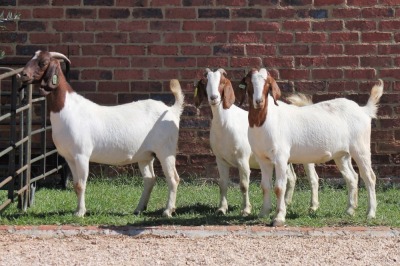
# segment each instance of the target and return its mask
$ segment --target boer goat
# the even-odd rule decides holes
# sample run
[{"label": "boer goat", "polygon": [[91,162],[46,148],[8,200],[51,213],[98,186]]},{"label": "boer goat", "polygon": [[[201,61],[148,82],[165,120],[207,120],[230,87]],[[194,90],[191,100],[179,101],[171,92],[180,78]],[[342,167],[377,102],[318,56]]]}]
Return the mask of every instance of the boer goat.
[{"label": "boer goat", "polygon": [[[245,216],[251,213],[251,206],[248,193],[250,172],[250,168],[256,169],[260,169],[258,164],[252,152],[248,139],[248,112],[234,105],[235,99],[234,90],[230,81],[226,76],[226,72],[223,68],[213,72],[207,68],[203,78],[199,81],[195,91],[194,99],[196,107],[199,107],[203,99],[207,99],[212,111],[212,119],[210,133],[210,144],[216,159],[217,167],[219,172],[220,202],[218,212],[224,214],[228,211],[227,193],[229,178],[229,169],[232,167],[238,168],[240,179],[240,187],[243,197],[241,214]],[[310,209],[315,211],[319,207],[318,198],[318,176],[312,163],[304,166],[312,188],[312,197]],[[289,182],[286,197],[287,203],[291,202],[296,178],[292,165],[289,166],[287,173]]]},{"label": "boer goat", "polygon": [[361,107],[353,101],[341,98],[302,107],[286,104],[278,100],[281,94],[280,90],[276,82],[263,67],[261,70],[253,69],[246,77],[246,83],[248,88],[249,110],[248,120],[249,124],[249,142],[260,166],[262,173],[263,206],[260,212],[260,216],[268,215],[271,210],[271,202],[270,195],[273,170],[275,166],[276,180],[274,189],[277,199],[277,212],[273,224],[279,227],[285,223],[286,207],[283,195],[285,194],[287,179],[285,175],[288,163],[321,163],[333,159],[344,177],[349,188],[349,199],[347,213],[353,216],[357,203],[357,185],[358,177],[351,164],[351,157],[356,162],[367,189],[369,198],[367,217],[374,218],[376,213],[376,198],[375,189],[376,177],[371,167],[370,139],[371,135],[371,119],[376,117],[377,109],[377,104],[383,92],[383,84],[382,80],[372,88],[370,97],[366,105]]},{"label": "boer goat", "polygon": [[144,189],[137,207],[133,213],[137,214],[146,209],[152,189],[156,180],[153,167],[155,156],[160,160],[169,188],[169,195],[164,215],[169,217],[175,210],[176,195],[179,178],[175,165],[180,116],[183,108],[184,98],[178,80],[171,80],[170,88],[175,97],[175,104],[170,107],[161,102],[153,100],[146,100],[115,106],[101,106],[83,97],[75,92],[67,82],[60,66],[59,59],[64,59],[66,63],[71,63],[65,55],[55,52],[48,52],[38,50],[22,71],[22,78],[23,84],[39,84],[41,92],[47,97],[50,114],[53,140],[58,151],[66,160],[72,172],[74,189],[78,199],[78,205],[75,215],[82,217],[86,214],[85,199],[86,183],[89,171],[89,162],[114,165],[123,165],[137,162],[144,179]]}]

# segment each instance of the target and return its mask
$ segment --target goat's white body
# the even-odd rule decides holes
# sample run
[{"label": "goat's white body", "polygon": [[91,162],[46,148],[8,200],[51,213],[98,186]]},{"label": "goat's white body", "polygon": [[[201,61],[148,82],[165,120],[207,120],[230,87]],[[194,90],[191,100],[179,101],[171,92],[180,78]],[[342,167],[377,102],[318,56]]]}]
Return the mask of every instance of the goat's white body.
[{"label": "goat's white body", "polygon": [[51,112],[50,117],[53,129],[53,139],[60,154],[67,159],[73,159],[76,154],[83,154],[89,157],[91,162],[114,165],[121,165],[150,160],[158,150],[166,150],[170,151],[176,149],[177,137],[177,130],[179,126],[179,116],[172,112],[169,107],[161,102],[153,100],[147,100],[115,106],[99,106],[74,92],[66,94],[65,106],[60,112],[56,113]]},{"label": "goat's white body", "polygon": [[380,80],[380,86],[376,85],[372,90],[370,98],[366,106],[362,107],[352,101],[345,99],[336,99],[302,107],[291,105],[278,101],[278,107],[274,103],[274,98],[267,96],[261,96],[260,92],[264,85],[258,87],[254,94],[253,105],[255,106],[264,100],[268,101],[268,110],[265,122],[258,127],[249,127],[249,142],[260,166],[262,173],[262,185],[264,193],[264,201],[260,216],[268,215],[272,206],[269,195],[271,190],[272,174],[274,167],[276,172],[275,192],[277,196],[277,213],[274,223],[279,226],[285,222],[286,208],[283,198],[287,181],[284,175],[287,163],[321,163],[333,159],[344,177],[349,189],[348,213],[353,214],[357,204],[357,185],[358,177],[351,164],[351,157],[355,160],[360,170],[360,174],[366,185],[369,199],[368,210],[368,218],[374,218],[376,211],[376,202],[375,187],[376,177],[371,167],[370,139],[371,135],[371,120],[376,114],[378,102],[383,90],[383,84]]}]

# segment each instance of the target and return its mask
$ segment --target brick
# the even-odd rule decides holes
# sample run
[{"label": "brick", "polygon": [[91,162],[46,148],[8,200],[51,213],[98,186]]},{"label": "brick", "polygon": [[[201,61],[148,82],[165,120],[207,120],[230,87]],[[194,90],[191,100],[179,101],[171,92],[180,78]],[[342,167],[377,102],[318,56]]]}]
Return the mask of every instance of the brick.
[{"label": "brick", "polygon": [[75,32],[73,33],[63,33],[62,36],[62,41],[66,43],[94,43],[94,35],[93,33]]},{"label": "brick", "polygon": [[354,81],[329,81],[327,88],[329,92],[357,92],[358,90],[358,83]]},{"label": "brick", "polygon": [[295,35],[295,39],[296,43],[316,43],[325,42],[327,38],[326,37],[325,33],[318,33],[312,32],[314,33],[296,33]]},{"label": "brick", "polygon": [[291,31],[308,31],[311,29],[311,25],[310,21],[303,21],[295,20],[291,20],[289,21],[283,21],[282,23],[283,29]]},{"label": "brick", "polygon": [[344,48],[345,48],[345,54],[352,55],[364,55],[368,54],[372,55],[376,55],[377,51],[377,49],[376,45],[372,45],[366,44],[367,45],[359,44],[346,44]]},{"label": "brick", "polygon": [[233,9],[232,12],[232,18],[262,18],[262,11],[261,9],[251,8],[242,8],[238,9]]},{"label": "brick", "polygon": [[61,39],[61,35],[60,34],[46,33],[31,33],[29,37],[30,42],[33,44],[47,44],[60,43]]},{"label": "brick", "polygon": [[308,55],[310,51],[308,45],[280,45],[278,48],[280,54],[285,55]]},{"label": "brick", "polygon": [[176,46],[157,45],[150,45],[152,46],[148,46],[148,54],[159,55],[177,55],[178,53],[178,47]]},{"label": "brick", "polygon": [[150,30],[153,31],[159,31],[163,32],[168,31],[172,31],[176,32],[180,30],[181,26],[181,22],[177,21],[151,21],[150,24]]},{"label": "brick", "polygon": [[136,19],[141,18],[146,18],[144,19],[151,18],[156,18],[160,19],[164,18],[163,15],[162,9],[158,8],[134,8],[132,12],[132,17]]},{"label": "brick", "polygon": [[198,11],[198,17],[199,19],[208,18],[215,19],[219,18],[219,19],[223,18],[227,19],[230,18],[230,13],[229,9],[221,8],[212,9],[206,8],[208,9],[203,8],[199,8]]},{"label": "brick", "polygon": [[276,47],[275,45],[271,45],[253,44],[246,44],[245,48],[246,50],[246,54],[249,55],[275,55],[276,53]]},{"label": "brick", "polygon": [[[149,29],[149,21],[119,21],[118,24],[118,30],[121,31],[126,31],[130,32],[135,31],[145,31]],[[107,28],[102,30],[111,30]],[[113,21],[109,23],[116,23]]]},{"label": "brick", "polygon": [[65,10],[66,14],[66,18],[77,19],[95,19],[97,15],[97,11],[96,9],[92,9],[74,8],[69,8]]},{"label": "brick", "polygon": [[347,0],[347,4],[350,6],[372,6],[377,4],[377,0]]},{"label": "brick", "polygon": [[169,69],[153,69],[149,71],[148,75],[150,80],[168,80],[168,81],[173,78],[179,78],[178,74],[178,70],[174,69],[175,70]]},{"label": "brick", "polygon": [[180,1],[178,0],[155,0],[151,1],[151,6],[155,7],[156,6],[161,6],[159,7],[168,6],[178,6],[180,5]]},{"label": "brick", "polygon": [[219,6],[236,6],[234,7],[240,6],[242,7],[247,5],[247,1],[245,0],[216,0],[216,5]]},{"label": "brick", "polygon": [[133,32],[129,34],[129,38],[130,42],[135,43],[152,43],[159,42],[161,41],[161,37],[159,33],[143,33]]},{"label": "brick", "polygon": [[271,19],[271,20],[276,19],[290,19],[295,17],[296,15],[296,10],[289,8],[282,9],[274,8],[268,8],[266,11],[265,17]]},{"label": "brick", "polygon": [[164,58],[164,63],[166,67],[176,68],[177,67],[191,67],[196,65],[196,59],[192,57],[167,57],[169,58]]},{"label": "brick", "polygon": [[71,56],[70,59],[72,63],[73,68],[81,68],[96,67],[97,65],[97,57],[83,56]]},{"label": "brick", "polygon": [[312,3],[312,1],[310,0],[282,0],[281,3],[282,6],[302,6],[311,5]]},{"label": "brick", "polygon": [[55,6],[79,6],[81,4],[81,0],[52,0],[52,5]]},{"label": "brick", "polygon": [[371,31],[376,30],[376,23],[375,21],[367,20],[354,20],[352,21],[346,21],[345,24],[345,28],[347,28],[349,30],[353,30],[365,32],[363,31]]},{"label": "brick", "polygon": [[131,67],[138,68],[151,68],[162,67],[163,65],[163,58],[161,57],[151,57],[151,58],[143,56],[140,57],[138,56],[131,58]]},{"label": "brick", "polygon": [[332,17],[335,18],[350,18],[352,19],[361,17],[361,10],[358,8],[336,8],[332,10]]},{"label": "brick", "polygon": [[310,77],[310,72],[309,70],[301,69],[280,69],[279,71],[281,79],[295,80],[302,79],[309,79]]},{"label": "brick", "polygon": [[213,0],[183,0],[182,2],[183,6],[213,6]]},{"label": "brick", "polygon": [[89,55],[111,55],[112,53],[112,47],[108,45],[86,45],[82,46],[82,54]]},{"label": "brick", "polygon": [[16,6],[16,0],[3,0],[0,4],[0,6]]},{"label": "brick", "polygon": [[162,83],[157,81],[132,81],[134,82],[130,82],[131,91],[134,92],[161,92],[162,90]]},{"label": "brick", "polygon": [[394,17],[394,14],[395,12],[393,8],[378,8],[375,7],[371,8],[363,8],[362,11],[362,17],[365,18],[375,18],[390,17]]},{"label": "brick", "polygon": [[135,101],[150,99],[148,98],[150,97],[148,93],[118,93],[117,101],[119,105],[120,104],[129,103]]},{"label": "brick", "polygon": [[345,69],[344,72],[344,77],[347,79],[372,79],[376,78],[376,74],[374,69]]},{"label": "brick", "polygon": [[276,32],[280,30],[280,24],[276,22],[258,21],[249,21],[249,30],[252,31],[271,31]]},{"label": "brick", "polygon": [[[214,23],[210,21],[183,21],[183,30],[186,31],[212,31],[214,28]],[[218,24],[218,23],[219,22],[215,23]]]},{"label": "brick", "polygon": [[143,79],[144,76],[143,71],[144,70],[138,69],[118,69],[114,70],[114,79],[117,80],[128,80]]},{"label": "brick", "polygon": [[400,27],[400,20],[382,20],[379,22],[379,26],[378,26],[381,31],[390,30],[398,30]]},{"label": "brick", "polygon": [[361,35],[362,42],[366,43],[377,42],[390,42],[392,38],[392,34],[391,33],[375,32],[363,32]]},{"label": "brick", "polygon": [[294,58],[292,57],[278,56],[280,57],[264,57],[263,62],[263,63],[266,67],[275,68],[279,67],[280,68],[290,68],[294,67]]},{"label": "brick", "polygon": [[99,60],[98,66],[101,67],[129,67],[130,65],[129,59],[125,57],[101,57]]},{"label": "brick", "polygon": [[339,79],[343,78],[343,71],[340,69],[313,69],[312,68],[311,73],[312,78],[317,80],[322,79]]},{"label": "brick", "polygon": [[37,6],[48,5],[48,0],[19,0],[18,3],[21,6]]},{"label": "brick", "polygon": [[211,55],[212,53],[212,48],[208,46],[181,46],[181,51],[182,55]]},{"label": "brick", "polygon": [[400,69],[398,68],[394,68],[390,69],[381,69],[379,72],[380,75],[378,76],[381,78],[388,78],[397,79],[400,72],[399,73]]},{"label": "brick", "polygon": [[359,61],[358,57],[352,56],[337,56],[333,57],[328,57],[327,60],[327,65],[330,67],[338,67],[343,66],[356,67],[359,65]]},{"label": "brick", "polygon": [[195,9],[189,8],[167,8],[165,12],[165,15],[166,19],[196,19],[197,15]]},{"label": "brick", "polygon": [[293,34],[280,32],[281,33],[264,33],[262,36],[262,38],[263,42],[268,43],[289,43],[293,42],[294,38],[293,39]]},{"label": "brick", "polygon": [[34,18],[42,19],[57,18],[57,19],[64,18],[64,9],[60,8],[34,8],[32,14]]},{"label": "brick", "polygon": [[146,53],[146,49],[144,46],[138,45],[139,46],[131,45],[116,45],[115,47],[115,51],[116,55],[143,55]]},{"label": "brick", "polygon": [[[34,53],[38,50],[43,50],[47,49],[41,45],[17,45],[16,48],[16,54],[19,55],[27,55],[31,57],[32,57]],[[21,65],[25,64],[28,59],[26,57],[21,63]],[[3,64],[4,62],[4,61],[9,57],[6,57],[2,59]],[[0,34],[0,42],[1,40],[1,32]],[[12,60],[15,61],[15,59]],[[25,41],[24,43],[26,43]]]},{"label": "brick", "polygon": [[263,66],[262,59],[259,57],[232,57],[231,60],[231,67],[261,67]]},{"label": "brick", "polygon": [[53,21],[52,24],[53,29],[57,31],[58,32],[80,32],[84,30],[84,23],[81,21],[60,20],[59,20],[57,21]]},{"label": "brick", "polygon": [[343,54],[343,45],[339,44],[315,44],[311,46],[311,54],[314,55],[322,55],[320,54],[328,55],[339,54]]},{"label": "brick", "polygon": [[296,12],[298,17],[303,18],[323,19],[329,18],[328,17],[328,10],[324,9],[313,9],[311,10],[299,10]]},{"label": "brick", "polygon": [[117,97],[115,94],[107,93],[89,93],[85,94],[85,97],[94,102],[101,105],[115,105],[117,102]]},{"label": "brick", "polygon": [[295,90],[298,92],[300,92],[308,94],[314,94],[319,91],[325,91],[326,86],[326,82],[324,81],[296,81],[295,84]]},{"label": "brick", "polygon": [[86,7],[86,5],[91,6],[113,6],[114,4],[114,0],[83,0],[83,3]]},{"label": "brick", "polygon": [[81,71],[81,79],[84,80],[111,80],[113,76],[111,70],[105,70],[89,69],[85,69]]},{"label": "brick", "polygon": [[116,29],[116,22],[114,21],[101,21],[97,20],[99,21],[85,21],[85,30],[88,31],[115,31]]},{"label": "brick", "polygon": [[221,67],[224,68],[228,66],[229,65],[228,58],[226,57],[218,57],[214,56],[212,57],[201,57],[197,58],[197,67],[201,67],[203,68],[208,67],[217,68]]},{"label": "brick", "polygon": [[314,0],[314,6],[322,6],[339,5],[343,5],[345,4],[345,0]]},{"label": "brick", "polygon": [[200,33],[196,34],[196,40],[197,42],[206,43],[226,43],[228,39],[227,40],[228,36],[226,33]]},{"label": "brick", "polygon": [[326,66],[327,64],[327,58],[323,56],[302,57],[299,57],[299,56],[295,58],[295,66],[300,67],[319,67]]},{"label": "brick", "polygon": [[101,92],[109,92],[114,93],[125,92],[129,92],[130,88],[130,86],[129,82],[113,81],[100,81],[98,84],[98,91]]},{"label": "brick", "polygon": [[335,42],[339,43],[348,42],[358,42],[359,40],[359,34],[356,32],[334,32],[329,34],[329,38],[330,42]]},{"label": "brick", "polygon": [[244,54],[244,46],[242,45],[235,45],[227,44],[225,45],[215,45],[213,48],[213,55],[227,55],[232,56],[234,55],[239,56],[243,56]]},{"label": "brick", "polygon": [[125,8],[126,9],[110,9],[103,8],[99,9],[99,18],[102,19],[125,19],[129,17],[130,16],[130,12],[129,9]]},{"label": "brick", "polygon": [[400,54],[400,44],[393,44],[385,45],[387,44],[383,44],[378,46],[378,53],[381,54]]},{"label": "brick", "polygon": [[229,20],[231,21],[216,21],[215,25],[216,31],[246,31],[247,29],[247,22],[245,21],[233,21]]},{"label": "brick", "polygon": [[392,62],[391,57],[379,56],[364,56],[366,57],[361,56],[360,59],[360,66],[363,67],[388,67],[392,66]]},{"label": "brick", "polygon": [[338,20],[332,21],[333,20],[330,20],[326,21],[317,21],[312,23],[312,30],[315,31],[342,31],[344,26],[342,21],[336,21]]},{"label": "brick", "polygon": [[[26,21],[20,20],[18,23],[18,30],[21,31],[25,31],[29,32],[36,31],[44,31],[47,29],[47,25],[49,25],[45,22],[37,21]],[[8,26],[4,25],[1,26],[5,26],[8,30],[11,30]]]},{"label": "brick", "polygon": [[232,43],[259,43],[260,41],[260,34],[256,33],[230,33],[229,38],[229,42]]},{"label": "brick", "polygon": [[167,43],[192,43],[194,39],[194,38],[193,34],[189,33],[167,33],[165,34],[164,35],[164,42]]}]

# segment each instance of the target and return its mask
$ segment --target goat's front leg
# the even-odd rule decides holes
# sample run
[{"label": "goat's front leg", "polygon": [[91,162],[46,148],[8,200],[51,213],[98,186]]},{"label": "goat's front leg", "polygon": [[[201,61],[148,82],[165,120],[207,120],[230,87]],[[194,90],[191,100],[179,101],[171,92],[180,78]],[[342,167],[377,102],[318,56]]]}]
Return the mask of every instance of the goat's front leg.
[{"label": "goat's front leg", "polygon": [[89,160],[87,156],[83,155],[76,155],[74,160],[66,160],[69,166],[73,175],[73,184],[75,192],[77,196],[78,201],[77,208],[75,215],[79,217],[83,217],[86,213],[85,200],[85,196],[86,184],[89,171]]},{"label": "goat's front leg", "polygon": [[276,216],[273,222],[273,226],[283,226],[285,222],[286,210],[286,206],[284,198],[286,190],[287,180],[286,174],[287,166],[287,160],[281,160],[275,164],[275,169],[276,177],[275,186],[274,190],[277,198],[277,211]]},{"label": "goat's front leg", "polygon": [[134,212],[135,216],[147,209],[147,207],[152,190],[156,181],[156,178],[154,173],[153,166],[154,159],[150,161],[139,162],[138,165],[141,173],[143,177],[144,186],[141,197],[137,206]]},{"label": "goat's front leg", "polygon": [[229,165],[222,159],[218,157],[216,159],[218,171],[219,171],[219,182],[220,198],[220,202],[218,210],[215,212],[225,215],[228,209],[227,195],[229,179]]},{"label": "goat's front leg", "polygon": [[258,163],[259,163],[262,175],[261,182],[261,186],[263,194],[263,204],[259,214],[259,217],[265,217],[269,215],[271,211],[272,207],[271,198],[272,178],[273,172],[273,164],[268,160],[263,160],[257,159]]},{"label": "goat's front leg", "polygon": [[242,216],[247,216],[252,213],[251,212],[252,205],[250,204],[249,193],[250,171],[249,160],[250,159],[246,158],[239,161],[239,166],[240,184],[240,188],[242,195],[243,198],[242,203],[242,210],[241,212]]}]

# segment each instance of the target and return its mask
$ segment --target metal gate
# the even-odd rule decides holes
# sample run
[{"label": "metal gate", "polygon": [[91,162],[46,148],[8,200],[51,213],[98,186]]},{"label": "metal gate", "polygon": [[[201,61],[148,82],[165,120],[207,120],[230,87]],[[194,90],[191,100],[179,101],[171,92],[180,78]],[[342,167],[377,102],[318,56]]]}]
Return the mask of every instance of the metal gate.
[{"label": "metal gate", "polygon": [[50,131],[51,127],[48,122],[46,98],[39,95],[33,94],[33,86],[29,85],[24,89],[19,88],[18,76],[22,68],[16,70],[0,67],[2,71],[6,70],[7,72],[0,75],[0,181],[0,212],[18,198],[18,208],[26,211],[29,206],[33,204],[36,187],[36,182],[51,175],[60,174],[63,184],[66,184],[66,172],[65,161],[58,155],[57,151],[51,141]]}]

